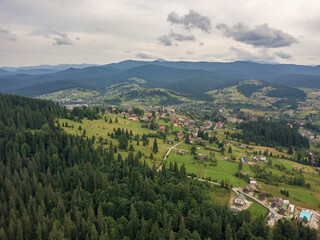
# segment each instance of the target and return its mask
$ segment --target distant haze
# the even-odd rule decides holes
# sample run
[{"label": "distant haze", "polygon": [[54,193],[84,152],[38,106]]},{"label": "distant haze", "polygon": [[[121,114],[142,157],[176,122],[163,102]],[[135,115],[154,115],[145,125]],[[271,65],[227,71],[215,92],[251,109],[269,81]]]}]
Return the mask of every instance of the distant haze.
[{"label": "distant haze", "polygon": [[87,0],[72,1],[68,0],[0,0],[0,65],[9,67],[48,64],[77,64],[81,63],[96,64],[104,64],[121,61],[126,59],[145,60],[165,59],[169,61],[209,61],[214,62],[247,61],[312,65],[320,65],[320,1],[316,0],[303,1],[273,0],[266,1],[246,0],[229,1],[211,0],[190,1],[170,0],[157,1],[143,0],[132,1],[124,0],[115,1]]}]

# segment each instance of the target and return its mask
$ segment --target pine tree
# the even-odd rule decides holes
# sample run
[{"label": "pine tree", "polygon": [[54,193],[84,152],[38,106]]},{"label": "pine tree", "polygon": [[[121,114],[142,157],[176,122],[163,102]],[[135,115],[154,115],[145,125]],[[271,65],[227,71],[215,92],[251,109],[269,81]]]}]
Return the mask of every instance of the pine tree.
[{"label": "pine tree", "polygon": [[136,235],[138,231],[139,220],[137,216],[137,213],[133,205],[132,203],[129,216],[130,223],[129,221],[129,230],[130,228],[129,233],[130,231],[129,236],[130,234],[131,239],[135,239],[136,237]]},{"label": "pine tree", "polygon": [[233,239],[232,236],[232,230],[230,224],[228,223],[226,227],[225,234],[225,239],[228,240],[232,240]]},{"label": "pine tree", "polygon": [[158,151],[158,146],[156,138],[154,139],[153,148],[153,153],[155,153],[155,155]]},{"label": "pine tree", "polygon": [[179,234],[180,238],[185,239],[187,234],[186,228],[183,216],[182,216],[180,221],[179,230]]},{"label": "pine tree", "polygon": [[53,225],[52,229],[49,234],[49,240],[63,240],[63,232],[58,229],[57,226],[57,222],[55,221]]}]

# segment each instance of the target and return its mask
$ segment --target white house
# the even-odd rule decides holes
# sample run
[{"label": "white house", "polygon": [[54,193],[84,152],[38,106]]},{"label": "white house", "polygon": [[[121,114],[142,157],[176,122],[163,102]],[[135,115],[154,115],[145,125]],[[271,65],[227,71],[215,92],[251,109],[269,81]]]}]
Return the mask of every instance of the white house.
[{"label": "white house", "polygon": [[259,160],[265,162],[267,162],[267,160],[266,156],[262,155],[260,157],[259,155]]},{"label": "white house", "polygon": [[288,211],[292,213],[294,212],[295,206],[293,204],[289,204]]},{"label": "white house", "polygon": [[250,185],[257,185],[257,182],[254,180],[250,180]]},{"label": "white house", "polygon": [[240,193],[241,194],[238,194],[235,198],[234,203],[236,206],[240,206],[243,207],[245,203],[245,197],[244,195]]}]

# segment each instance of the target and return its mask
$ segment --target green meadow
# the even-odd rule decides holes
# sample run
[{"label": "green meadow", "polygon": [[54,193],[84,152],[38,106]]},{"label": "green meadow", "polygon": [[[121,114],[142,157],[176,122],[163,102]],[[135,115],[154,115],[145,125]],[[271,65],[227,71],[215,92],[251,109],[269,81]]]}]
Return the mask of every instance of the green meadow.
[{"label": "green meadow", "polygon": [[[106,117],[107,121],[103,119],[93,120],[88,120],[86,119],[82,120],[82,123],[66,119],[59,119],[60,125],[67,123],[69,127],[63,127],[65,131],[71,134],[78,135],[82,135],[84,129],[86,132],[86,136],[90,137],[95,136],[96,141],[95,145],[97,146],[101,144],[105,147],[109,147],[109,142],[105,144],[99,142],[99,138],[101,137],[105,140],[109,141],[112,140],[114,146],[119,144],[118,139],[113,139],[109,136],[113,131],[113,129],[122,128],[125,130],[132,131],[133,135],[139,134],[141,139],[143,134],[153,133],[152,129],[142,128],[142,124],[138,122],[133,122],[123,118],[123,116],[119,115],[103,115]],[[143,158],[152,166],[154,162],[158,167],[163,159],[165,154],[172,145],[167,144],[161,139],[157,139],[159,153],[153,155],[154,159],[150,159],[150,154],[152,151],[153,142],[153,138],[149,138],[149,145],[143,147],[142,141],[140,141],[138,146],[137,141],[129,141],[129,147],[131,143],[136,151],[140,150],[143,154]],[[123,157],[127,157],[127,152],[125,151],[118,151]],[[112,119],[112,123],[108,123],[110,119]],[[116,118],[118,119],[118,123],[115,122]],[[79,126],[81,126],[82,130],[79,130]]]},{"label": "green meadow", "polygon": [[249,200],[249,201],[253,201],[252,202],[249,208],[247,209],[250,213],[253,219],[260,217],[264,217],[263,218],[268,214],[269,210],[266,208],[262,206],[258,203],[250,199]]}]

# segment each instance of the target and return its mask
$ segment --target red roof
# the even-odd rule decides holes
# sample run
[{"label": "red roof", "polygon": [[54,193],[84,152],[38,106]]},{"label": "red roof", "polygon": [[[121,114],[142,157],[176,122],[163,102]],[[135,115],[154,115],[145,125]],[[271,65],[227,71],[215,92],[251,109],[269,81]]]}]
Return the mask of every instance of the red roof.
[{"label": "red roof", "polygon": [[159,128],[157,129],[161,130],[165,130],[166,127],[164,126],[159,126]]}]

